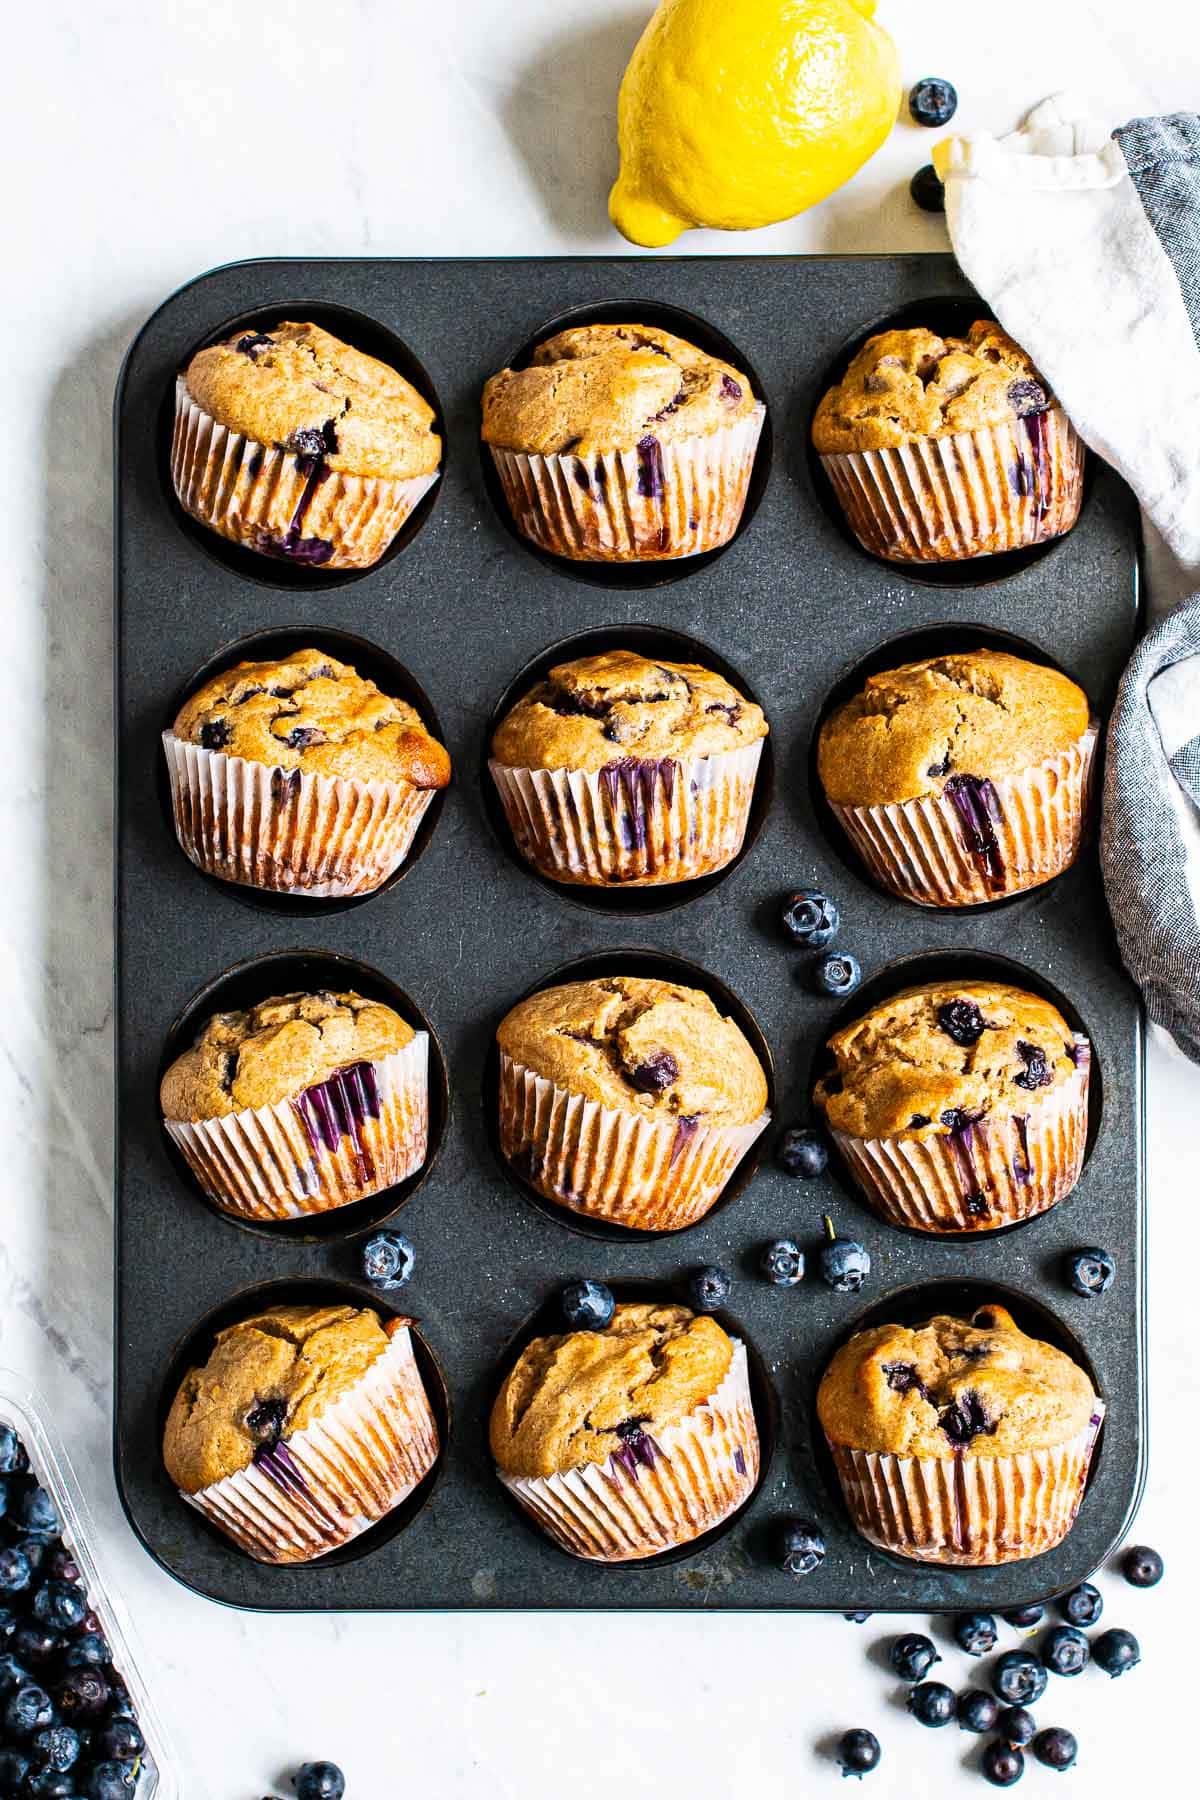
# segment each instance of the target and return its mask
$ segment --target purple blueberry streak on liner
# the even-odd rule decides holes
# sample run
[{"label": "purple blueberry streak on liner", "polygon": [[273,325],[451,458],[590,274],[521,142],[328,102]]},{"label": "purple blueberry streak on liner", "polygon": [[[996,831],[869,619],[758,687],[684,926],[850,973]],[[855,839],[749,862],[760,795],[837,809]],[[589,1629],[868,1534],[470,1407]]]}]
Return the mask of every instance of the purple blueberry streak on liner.
[{"label": "purple blueberry streak on liner", "polygon": [[360,1062],[337,1071],[328,1079],[303,1091],[292,1103],[302,1122],[314,1150],[319,1154],[322,1149],[334,1154],[344,1136],[350,1140],[360,1176],[366,1180],[374,1175],[373,1158],[362,1140],[361,1129],[367,1118],[378,1118],[381,1110],[381,1097],[375,1068],[370,1062]]},{"label": "purple blueberry streak on liner", "polygon": [[985,1189],[975,1157],[976,1134],[982,1129],[984,1112],[970,1113],[960,1108],[950,1108],[941,1113],[941,1122],[949,1128],[949,1142],[964,1178],[967,1189],[966,1206],[973,1216],[984,1216],[988,1210]]},{"label": "purple blueberry streak on liner", "polygon": [[675,1134],[670,1155],[669,1167],[673,1167],[695,1135],[698,1129],[698,1116],[681,1115],[677,1118]]},{"label": "purple blueberry streak on liner", "polygon": [[746,1465],[743,1452],[740,1447],[736,1447],[734,1453],[733,1460],[735,1469],[738,1474],[742,1476],[746,1475]]},{"label": "purple blueberry streak on liner", "polygon": [[616,1428],[618,1437],[622,1440],[620,1449],[611,1453],[611,1462],[621,1468],[633,1482],[637,1484],[639,1466],[649,1469],[654,1467],[659,1453],[658,1447],[650,1436],[643,1431],[640,1421],[632,1420],[624,1422]]},{"label": "purple blueberry streak on liner", "polygon": [[274,768],[271,774],[271,789],[272,799],[279,805],[287,804],[294,800],[299,792],[301,783],[301,771],[297,769],[286,771],[280,768]]},{"label": "purple blueberry streak on liner", "polygon": [[[630,757],[615,759],[600,770],[600,778],[614,818],[618,821],[626,849],[644,849],[647,841],[646,830],[647,813],[653,802],[656,782],[661,781],[665,803],[669,807],[673,797],[677,765],[672,758],[644,759]],[[619,797],[624,794],[625,810],[619,808]]]},{"label": "purple blueberry streak on liner", "polygon": [[943,791],[953,805],[961,823],[967,848],[975,860],[988,886],[995,891],[1004,885],[1005,867],[995,827],[1003,823],[1003,814],[996,788],[990,780],[965,774],[949,777]]},{"label": "purple blueberry streak on liner", "polygon": [[637,484],[639,494],[644,498],[661,499],[664,491],[664,470],[661,445],[655,436],[647,434],[637,444],[638,471]]},{"label": "purple blueberry streak on liner", "polygon": [[1020,1148],[1020,1155],[1013,1165],[1013,1176],[1019,1185],[1028,1185],[1032,1175],[1032,1168],[1030,1159],[1028,1133],[1028,1115],[1013,1115]]}]

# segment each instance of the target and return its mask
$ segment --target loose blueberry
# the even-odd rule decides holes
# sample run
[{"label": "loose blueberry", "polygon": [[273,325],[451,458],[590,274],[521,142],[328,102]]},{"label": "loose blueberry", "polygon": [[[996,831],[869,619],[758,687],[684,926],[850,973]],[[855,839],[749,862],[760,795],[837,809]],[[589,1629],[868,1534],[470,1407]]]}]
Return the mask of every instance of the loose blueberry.
[{"label": "loose blueberry", "polygon": [[857,959],[847,952],[829,954],[820,958],[813,967],[812,978],[817,991],[835,997],[846,997],[856,990],[861,980],[861,968]]},{"label": "loose blueberry", "polygon": [[72,1555],[65,1545],[60,1543],[52,1549],[44,1560],[42,1573],[46,1578],[78,1584],[82,1584],[82,1575]]},{"label": "loose blueberry", "polygon": [[985,1747],[981,1763],[982,1772],[989,1783],[999,1787],[1009,1787],[1019,1781],[1024,1771],[1024,1759],[1021,1750],[1001,1740],[996,1740]]},{"label": "loose blueberry", "polygon": [[703,1313],[712,1312],[723,1306],[729,1295],[731,1287],[731,1278],[727,1271],[715,1265],[703,1265],[690,1271],[687,1280],[687,1291],[690,1305],[697,1311]]},{"label": "loose blueberry", "polygon": [[17,1795],[21,1790],[21,1786],[30,1770],[30,1760],[25,1754],[14,1748],[0,1748],[0,1795]]},{"label": "loose blueberry", "polygon": [[932,213],[943,213],[945,209],[945,189],[932,164],[927,164],[918,170],[911,179],[909,189],[911,197],[920,209]]},{"label": "loose blueberry", "polygon": [[956,1711],[960,1728],[976,1734],[985,1734],[995,1728],[1000,1711],[997,1701],[987,1692],[977,1689],[968,1689],[958,1696]]},{"label": "loose blueberry", "polygon": [[866,1249],[858,1241],[837,1239],[830,1217],[825,1214],[822,1219],[827,1241],[821,1246],[819,1261],[821,1278],[834,1292],[851,1295],[860,1291],[870,1273],[871,1259]]},{"label": "loose blueberry", "polygon": [[915,123],[930,128],[939,128],[949,123],[957,109],[958,99],[954,85],[942,78],[929,77],[920,79],[912,88],[909,95],[909,108],[911,116]]},{"label": "loose blueberry", "polygon": [[839,1745],[838,1761],[844,1776],[860,1776],[874,1770],[881,1760],[881,1748],[874,1734],[863,1728],[853,1728],[843,1733]]},{"label": "loose blueberry", "polygon": [[826,1546],[823,1534],[814,1521],[796,1518],[782,1518],[772,1525],[772,1536],[774,1557],[780,1568],[797,1579],[810,1575],[823,1563],[826,1555]]},{"label": "loose blueberry", "polygon": [[0,1594],[18,1594],[29,1587],[32,1576],[29,1558],[24,1551],[12,1546],[0,1547]]},{"label": "loose blueberry", "polygon": [[1090,1659],[1090,1648],[1086,1636],[1072,1625],[1063,1625],[1052,1628],[1046,1635],[1041,1646],[1042,1661],[1051,1672],[1061,1676],[1074,1676],[1081,1673]]},{"label": "loose blueberry", "polygon": [[80,1625],[88,1609],[86,1597],[82,1589],[70,1581],[45,1580],[33,1597],[32,1610],[36,1619],[58,1630],[70,1633]]},{"label": "loose blueberry", "polygon": [[1116,1269],[1115,1260],[1109,1252],[1100,1247],[1089,1247],[1069,1254],[1065,1262],[1065,1274],[1068,1283],[1075,1293],[1087,1298],[1095,1297],[1107,1291],[1115,1278]]},{"label": "loose blueberry", "polygon": [[12,1427],[6,1424],[0,1424],[0,1475],[24,1472],[28,1467],[28,1458],[18,1435]]},{"label": "loose blueberry", "polygon": [[1047,1672],[1038,1658],[1025,1649],[1005,1652],[994,1665],[991,1676],[993,1691],[999,1700],[1010,1706],[1023,1707],[1035,1704],[1044,1692],[1048,1681]]},{"label": "loose blueberry", "polygon": [[871,1612],[863,1610],[857,1610],[855,1611],[843,1613],[843,1617],[847,1622],[860,1623],[865,1622],[873,1616]]},{"label": "loose blueberry", "polygon": [[584,1280],[564,1286],[560,1299],[562,1313],[569,1330],[602,1331],[610,1324],[615,1310],[615,1298],[610,1288],[600,1281]]},{"label": "loose blueberry", "polygon": [[41,1668],[60,1654],[66,1644],[64,1634],[34,1619],[27,1619],[18,1626],[11,1640],[14,1654],[31,1667]]},{"label": "loose blueberry", "polygon": [[135,1790],[137,1777],[134,1765],[126,1764],[111,1760],[104,1760],[94,1765],[88,1777],[84,1792],[88,1800],[128,1800]]},{"label": "loose blueberry", "polygon": [[907,1710],[920,1723],[931,1728],[940,1728],[950,1723],[956,1716],[956,1698],[952,1689],[943,1683],[934,1681],[921,1683],[911,1688],[906,1701]]},{"label": "loose blueberry", "polygon": [[912,1683],[920,1682],[933,1664],[942,1660],[931,1639],[920,1633],[909,1633],[896,1638],[890,1646],[889,1659],[893,1670],[901,1680]]},{"label": "loose blueberry", "polygon": [[1029,1629],[1037,1626],[1043,1619],[1045,1610],[1043,1605],[1036,1603],[1008,1610],[1001,1615],[1006,1622],[1018,1629]]},{"label": "loose blueberry", "polygon": [[328,1761],[304,1763],[293,1778],[297,1800],[341,1800],[345,1792],[345,1778],[337,1765]]},{"label": "loose blueberry", "polygon": [[10,1652],[6,1651],[0,1654],[0,1696],[8,1694],[30,1683],[30,1676],[26,1665]]},{"label": "loose blueberry", "polygon": [[1120,1676],[1135,1666],[1141,1659],[1139,1643],[1133,1634],[1121,1628],[1110,1628],[1093,1640],[1090,1647],[1092,1659],[1097,1666],[1112,1677]]},{"label": "loose blueberry", "polygon": [[978,1005],[971,1001],[963,999],[956,999],[938,1006],[937,1021],[940,1030],[961,1047],[968,1048],[976,1045],[987,1027]]},{"label": "loose blueberry", "polygon": [[1098,1623],[1103,1610],[1103,1600],[1097,1588],[1092,1583],[1084,1582],[1060,1599],[1058,1604],[1063,1617],[1071,1626],[1088,1627]]},{"label": "loose blueberry", "polygon": [[997,1630],[994,1618],[990,1614],[978,1612],[956,1615],[953,1624],[953,1635],[960,1648],[970,1656],[980,1656],[988,1653],[994,1648],[997,1640]]},{"label": "loose blueberry", "polygon": [[803,1278],[805,1270],[805,1260],[803,1252],[793,1239],[779,1239],[768,1243],[760,1254],[760,1270],[766,1280],[774,1286],[796,1286]]},{"label": "loose blueberry", "polygon": [[1000,1711],[996,1727],[1003,1740],[1015,1748],[1021,1748],[1031,1742],[1036,1730],[1036,1723],[1032,1714],[1023,1708],[1012,1706]]},{"label": "loose blueberry", "polygon": [[1078,1747],[1076,1738],[1070,1731],[1060,1727],[1049,1727],[1038,1732],[1033,1741],[1033,1752],[1038,1761],[1047,1767],[1062,1772],[1072,1767],[1076,1760]]},{"label": "loose blueberry", "polygon": [[71,1669],[85,1667],[102,1667],[110,1661],[111,1653],[103,1634],[96,1632],[82,1632],[66,1648],[63,1658],[64,1669]]},{"label": "loose blueberry", "polygon": [[813,950],[826,948],[835,936],[840,926],[840,912],[835,902],[818,888],[803,888],[787,895],[782,910],[782,920],[785,931],[796,943]]},{"label": "loose blueberry", "polygon": [[91,1666],[70,1670],[58,1684],[55,1690],[56,1703],[66,1720],[97,1718],[103,1712],[110,1699],[110,1685],[104,1674]]},{"label": "loose blueberry", "polygon": [[1164,1571],[1163,1559],[1158,1552],[1147,1546],[1133,1546],[1122,1557],[1121,1567],[1125,1580],[1136,1588],[1148,1588],[1157,1584],[1162,1578]]},{"label": "loose blueberry", "polygon": [[776,1152],[776,1159],[780,1168],[788,1175],[805,1179],[814,1179],[824,1174],[829,1160],[827,1147],[820,1133],[811,1129],[794,1128],[786,1131],[781,1135]]},{"label": "loose blueberry", "polygon": [[96,1744],[101,1756],[117,1761],[133,1761],[144,1754],[146,1746],[144,1736],[135,1721],[129,1718],[112,1719],[98,1734]]},{"label": "loose blueberry", "polygon": [[9,1607],[0,1607],[0,1650],[5,1649],[9,1643],[18,1623],[18,1614]]},{"label": "loose blueberry", "polygon": [[415,1250],[410,1240],[401,1233],[394,1231],[380,1231],[366,1241],[362,1249],[362,1263],[363,1273],[368,1282],[384,1291],[396,1289],[406,1284],[412,1275],[415,1264]]},{"label": "loose blueberry", "polygon": [[79,1734],[70,1726],[59,1724],[47,1727],[37,1732],[32,1739],[32,1748],[36,1761],[46,1768],[63,1773],[73,1767],[79,1759],[81,1746]]},{"label": "loose blueberry", "polygon": [[[43,1768],[27,1776],[25,1786],[21,1791],[23,1800],[76,1800],[79,1792],[75,1784],[76,1771],[59,1771]],[[133,1790],[126,1789],[126,1797]]]},{"label": "loose blueberry", "polygon": [[28,1683],[9,1694],[4,1711],[4,1723],[8,1737],[26,1739],[55,1722],[53,1705],[45,1690],[33,1683]]}]

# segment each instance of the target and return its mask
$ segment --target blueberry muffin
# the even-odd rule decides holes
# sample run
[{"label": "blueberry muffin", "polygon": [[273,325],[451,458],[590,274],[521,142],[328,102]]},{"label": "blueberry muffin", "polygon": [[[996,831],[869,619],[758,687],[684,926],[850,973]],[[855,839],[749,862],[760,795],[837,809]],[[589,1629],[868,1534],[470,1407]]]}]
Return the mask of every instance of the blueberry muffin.
[{"label": "blueberry muffin", "polygon": [[923,328],[886,331],[867,340],[838,384],[823,395],[813,422],[812,441],[856,538],[872,554],[896,562],[946,562],[994,554],[1048,541],[1072,529],[1082,498],[1083,448],[1064,411],[1030,358],[993,320],[977,320],[964,338],[942,336]]},{"label": "blueberry muffin", "polygon": [[247,1010],[216,1013],[204,1026],[192,1047],[171,1062],[162,1079],[159,1099],[166,1128],[208,1197],[224,1210],[248,1220],[277,1220],[326,1211],[395,1185],[420,1167],[426,1156],[428,1132],[428,1033],[415,1030],[392,1008],[354,993],[317,992],[271,997]]},{"label": "blueberry muffin", "polygon": [[544,1531],[566,1551],[589,1560],[616,1562],[642,1558],[693,1540],[729,1517],[752,1494],[759,1472],[759,1442],[749,1388],[746,1348],[715,1321],[676,1305],[618,1304],[609,1328],[534,1339],[507,1374],[491,1413],[489,1442],[500,1481]]},{"label": "blueberry muffin", "polygon": [[188,1371],[170,1408],[163,1440],[164,1467],[183,1498],[257,1561],[279,1564],[308,1562],[341,1546],[403,1502],[433,1466],[439,1453],[438,1430],[415,1359],[409,1319],[382,1319],[374,1310],[341,1306],[280,1305],[221,1330],[205,1365]]},{"label": "blueberry muffin", "polygon": [[835,816],[878,883],[903,898],[931,906],[970,906],[1022,892],[1057,877],[1078,857],[1086,828],[1097,730],[1085,693],[1063,673],[1003,652],[983,649],[933,657],[870,676],[859,691],[834,711],[821,728],[818,745],[818,777]]},{"label": "blueberry muffin", "polygon": [[184,705],[163,738],[177,838],[188,857],[205,872],[236,883],[306,897],[342,897],[373,892],[402,864],[431,801],[450,782],[450,757],[407,702],[386,696],[353,668],[316,649],[302,649],[278,660],[240,663],[208,680]]},{"label": "blueberry muffin", "polygon": [[558,1206],[632,1228],[674,1230],[694,1223],[711,1209],[744,1155],[769,1122],[767,1079],[757,1057],[736,1023],[722,1015],[706,993],[662,980],[617,975],[542,989],[513,1007],[497,1029],[500,1058],[500,1134],[502,1151],[521,1177]]},{"label": "blueberry muffin", "polygon": [[525,368],[501,370],[483,388],[483,431],[517,529],[541,548],[575,560],[628,561],[680,558],[716,548],[730,540],[740,522],[765,412],[744,373],[669,332],[635,324],[594,324],[568,329],[539,344]]},{"label": "blueberry muffin", "polygon": [[1085,1372],[1065,1353],[1020,1331],[1004,1307],[994,1303],[977,1309],[969,1321],[941,1315],[915,1327],[887,1323],[858,1333],[839,1349],[822,1378],[816,1407],[854,1524],[868,1541],[902,1555],[955,1566],[990,1566],[1040,1555],[1056,1546],[1070,1530],[1083,1494],[1089,1462],[1105,1409]]},{"label": "blueberry muffin", "polygon": [[489,766],[517,846],[538,871],[556,881],[594,886],[671,884],[713,873],[737,857],[744,840],[767,723],[761,710],[721,677],[696,665],[658,662],[627,650],[617,649],[557,666],[512,708],[494,733]]},{"label": "blueberry muffin", "polygon": [[347,345],[311,322],[283,322],[266,332],[241,331],[196,353],[177,380],[172,469],[175,491],[183,508],[203,525],[241,546],[300,567],[365,568],[376,562],[437,477],[442,453],[432,409],[405,378],[387,365]]},{"label": "blueberry muffin", "polygon": [[817,1082],[814,1098],[843,1157],[875,1210],[888,1222],[940,1234],[988,1231],[1043,1212],[1071,1192],[1082,1168],[1087,1136],[1090,1046],[1048,1001],[1017,988],[987,981],[929,983],[897,994],[835,1033],[828,1042],[828,1069]]}]

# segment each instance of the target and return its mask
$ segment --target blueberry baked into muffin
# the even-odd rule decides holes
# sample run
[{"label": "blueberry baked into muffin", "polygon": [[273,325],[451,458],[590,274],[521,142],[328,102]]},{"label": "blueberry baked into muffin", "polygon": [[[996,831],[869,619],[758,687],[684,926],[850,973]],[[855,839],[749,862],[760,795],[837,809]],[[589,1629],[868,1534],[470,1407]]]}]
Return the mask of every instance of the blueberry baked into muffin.
[{"label": "blueberry baked into muffin", "polygon": [[186,702],[163,738],[177,838],[190,860],[207,873],[245,886],[309,897],[342,897],[373,892],[402,864],[432,800],[450,781],[450,758],[410,704],[383,694],[374,683],[318,649],[310,647],[276,660],[240,663],[211,678]]},{"label": "blueberry baked into muffin", "polygon": [[761,710],[721,677],[697,665],[653,661],[632,651],[617,649],[557,666],[510,710],[493,735],[489,767],[519,851],[539,872],[556,881],[597,886],[672,883],[704,876],[727,865],[742,849],[767,725]]},{"label": "blueberry baked into muffin", "polygon": [[760,1450],[749,1386],[746,1348],[712,1319],[676,1305],[618,1304],[608,1329],[539,1338],[529,1343],[507,1375],[491,1412],[490,1445],[500,1482],[560,1547],[589,1561],[616,1562],[643,1558],[694,1540],[726,1519],[748,1499],[758,1479]]},{"label": "blueberry baked into muffin", "polygon": [[428,1137],[428,1032],[416,1031],[392,1008],[354,993],[317,992],[271,997],[247,1010],[218,1013],[207,1021],[193,1045],[170,1064],[161,1081],[160,1103],[166,1129],[208,1197],[226,1212],[255,1221],[288,1219],[336,1208],[395,1185],[417,1170],[425,1160]]},{"label": "blueberry baked into muffin", "polygon": [[755,398],[747,375],[671,333],[635,324],[595,324],[570,328],[540,343],[523,369],[507,368],[490,378],[483,391],[483,431],[517,529],[542,549],[576,560],[635,561],[685,557],[716,548],[730,540],[740,522],[766,408]]},{"label": "blueberry baked into muffin", "polygon": [[741,1160],[769,1122],[767,1080],[758,1058],[736,1023],[722,1015],[706,993],[662,980],[617,975],[543,989],[514,1006],[498,1027],[500,1140],[504,1157],[540,1194],[569,1210],[635,1229],[675,1230],[695,1223],[712,1208]]},{"label": "blueberry baked into muffin", "polygon": [[244,547],[300,567],[365,568],[377,562],[438,475],[442,451],[432,409],[412,385],[394,369],[344,343],[311,322],[283,322],[266,331],[241,331],[196,353],[176,380],[176,405],[171,464],[175,492],[183,508],[201,524]]},{"label": "blueberry baked into muffin", "polygon": [[1042,543],[1072,529],[1082,500],[1084,449],[1063,409],[1027,354],[992,320],[976,320],[965,337],[944,337],[924,328],[885,331],[867,340],[838,384],[823,395],[814,418],[812,441],[853,532],[865,550],[897,562],[946,562],[994,554]]},{"label": "blueberry baked into muffin", "polygon": [[1022,1333],[1003,1306],[990,1303],[965,1320],[941,1315],[915,1327],[887,1323],[858,1333],[837,1351],[819,1385],[817,1411],[853,1522],[868,1541],[901,1555],[954,1566],[990,1566],[1041,1555],[1063,1540],[1075,1519],[1105,1408],[1084,1371],[1063,1351]]},{"label": "blueberry baked into muffin", "polygon": [[814,1097],[839,1151],[876,1212],[888,1222],[938,1234],[988,1231],[1041,1213],[1071,1193],[1082,1167],[1087,1138],[1090,1046],[1048,1001],[1015,987],[983,981],[929,983],[897,994],[835,1033],[828,1043],[829,1067],[817,1082]]},{"label": "blueberry baked into muffin", "polygon": [[344,1305],[280,1305],[222,1329],[204,1366],[188,1371],[169,1410],[162,1447],[166,1471],[184,1499],[257,1561],[278,1564],[309,1562],[345,1544],[403,1502],[438,1460],[439,1433],[414,1355],[410,1321]]},{"label": "blueberry baked into muffin", "polygon": [[1082,689],[1061,672],[1003,652],[981,649],[931,658],[874,674],[823,723],[818,740],[818,776],[835,816],[877,882],[903,898],[931,906],[952,907],[983,903],[1021,892],[1053,879],[1075,861],[1085,836],[1098,727]]}]

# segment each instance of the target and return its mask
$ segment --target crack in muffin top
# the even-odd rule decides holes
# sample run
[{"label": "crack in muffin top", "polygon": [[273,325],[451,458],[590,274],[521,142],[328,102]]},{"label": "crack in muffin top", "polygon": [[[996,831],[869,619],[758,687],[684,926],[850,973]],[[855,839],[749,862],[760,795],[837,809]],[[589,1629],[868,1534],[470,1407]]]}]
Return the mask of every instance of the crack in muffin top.
[{"label": "crack in muffin top", "polygon": [[211,678],[183,705],[173,724],[175,738],[279,769],[354,779],[404,782],[422,789],[443,789],[450,781],[450,759],[444,747],[430,735],[413,706],[385,695],[371,681],[317,649],[304,649],[276,661],[244,662]]},{"label": "crack in muffin top", "polygon": [[384,1326],[375,1311],[342,1305],[316,1306],[277,1306],[221,1330],[206,1364],[187,1373],[171,1406],[164,1432],[163,1455],[169,1476],[184,1492],[193,1493],[250,1465],[257,1450],[267,1449],[312,1424],[332,1405],[357,1384],[388,1346],[392,1333],[412,1321],[395,1319]]},{"label": "crack in muffin top", "polygon": [[621,1452],[626,1439],[619,1429],[640,1430],[652,1439],[713,1395],[730,1369],[734,1342],[715,1320],[676,1305],[620,1304],[607,1330],[537,1338],[528,1345],[507,1375],[492,1411],[489,1434],[493,1458],[502,1472],[513,1477],[542,1477],[597,1463]]},{"label": "crack in muffin top", "polygon": [[897,446],[919,439],[989,427],[1042,413],[1057,402],[1027,353],[992,320],[976,320],[965,337],[943,337],[924,328],[889,330],[870,338],[854,358],[841,381],[822,396],[812,426],[812,441],[819,454],[852,453]]},{"label": "crack in muffin top", "polygon": [[1057,670],[1000,651],[982,650],[937,656],[869,676],[860,691],[839,706],[822,725],[818,742],[818,773],[827,798],[835,805],[860,806],[894,804],[940,792],[957,773],[995,781],[1037,766],[1076,744],[1089,728],[1089,702],[1081,687]]},{"label": "crack in muffin top", "polygon": [[500,1050],[517,1063],[570,1092],[609,1107],[665,1120],[684,1119],[715,1125],[746,1125],[761,1117],[768,1100],[767,1080],[756,1055],[738,1026],[720,1013],[706,993],[660,980],[615,976],[544,989],[517,1004],[500,1024],[496,1035]]},{"label": "crack in muffin top", "polygon": [[206,1022],[195,1042],[170,1065],[161,1081],[160,1102],[164,1116],[172,1122],[212,1119],[291,1099],[355,1063],[379,1061],[412,1041],[416,1032],[392,1008],[350,992],[322,991],[271,997],[248,1010],[217,1013]]},{"label": "crack in muffin top", "polygon": [[490,378],[484,387],[482,437],[489,444],[534,455],[570,454],[585,458],[600,453],[635,449],[648,434],[661,444],[706,435],[752,415],[757,405],[748,376],[672,333],[634,324],[597,324],[571,328],[548,339],[536,348],[528,368],[507,368]]},{"label": "crack in muffin top", "polygon": [[887,1323],[856,1334],[836,1352],[820,1383],[817,1406],[821,1426],[831,1442],[871,1452],[908,1456],[998,1456],[1052,1447],[1068,1442],[1087,1427],[1097,1407],[1088,1375],[1064,1352],[1022,1332],[1002,1305],[979,1307],[969,1321],[941,1314],[916,1327]]},{"label": "crack in muffin top", "polygon": [[439,466],[442,448],[430,406],[407,380],[390,366],[349,346],[311,322],[282,322],[265,333],[237,331],[224,341],[195,353],[183,378],[191,398],[223,426],[265,446],[319,458],[333,471],[353,475],[403,479],[432,474]]},{"label": "crack in muffin top", "polygon": [[832,1127],[857,1138],[873,1139],[915,1134],[944,1135],[980,1124],[989,1117],[1025,1115],[1077,1078],[1076,1036],[1055,1006],[1037,996],[1003,983],[933,983],[905,990],[834,1033],[827,1044],[836,1066],[818,1080],[813,1097]]},{"label": "crack in muffin top", "polygon": [[744,698],[728,681],[698,665],[657,662],[631,651],[618,649],[558,665],[510,710],[495,732],[491,752],[496,761],[507,767],[598,771],[625,757],[641,760],[706,756],[747,746],[768,734],[768,727],[761,708]]}]

